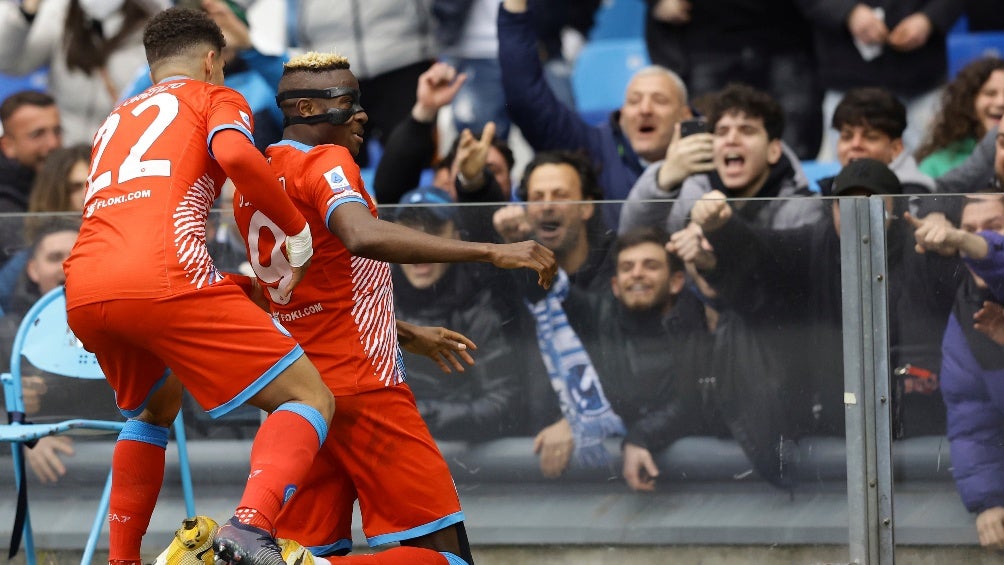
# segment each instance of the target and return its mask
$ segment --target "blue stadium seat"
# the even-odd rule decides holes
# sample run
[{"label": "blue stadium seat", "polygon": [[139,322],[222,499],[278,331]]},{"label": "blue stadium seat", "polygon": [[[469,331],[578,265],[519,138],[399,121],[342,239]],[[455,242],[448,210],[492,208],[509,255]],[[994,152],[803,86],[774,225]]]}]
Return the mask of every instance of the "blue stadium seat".
[{"label": "blue stadium seat", "polygon": [[949,31],[947,35],[960,34],[964,34],[969,32],[968,22],[968,18],[965,13],[958,18]]},{"label": "blue stadium seat", "polygon": [[14,76],[0,73],[0,101],[4,100],[13,93],[24,90],[34,90],[43,91],[47,89],[48,69],[44,68],[23,76]]},{"label": "blue stadium seat", "polygon": [[991,56],[996,57],[1004,57],[1004,32],[971,32],[950,34],[947,38],[948,70],[949,78],[953,78],[966,64],[978,58]]},{"label": "blue stadium seat", "polygon": [[[121,421],[75,418],[50,423],[36,424],[27,421],[22,388],[22,356],[38,370],[54,377],[100,380],[105,378],[93,353],[86,351],[67,326],[66,303],[63,287],[57,287],[44,295],[30,308],[20,323],[12,345],[9,371],[0,375],[9,424],[0,424],[0,442],[11,445],[15,489],[19,503],[14,521],[16,529],[21,519],[20,531],[12,532],[9,557],[13,557],[23,539],[25,552],[24,562],[28,565],[35,565],[37,559],[27,496],[27,480],[23,448],[42,437],[90,432],[95,433],[118,434],[126,423]],[[183,420],[180,412],[173,425],[178,452],[186,511],[189,517],[195,516],[194,496]],[[112,476],[110,468],[87,541],[83,548],[82,565],[91,563],[103,525],[107,522]]]},{"label": "blue stadium seat", "polygon": [[646,8],[646,3],[642,0],[604,0],[596,14],[595,24],[589,35],[590,40],[612,39],[619,38],[642,38],[644,31],[644,20]]},{"label": "blue stadium seat", "polygon": [[819,161],[807,160],[801,162],[801,166],[809,181],[809,187],[813,192],[820,193],[820,188],[817,181],[824,178],[836,175],[840,170],[840,163],[836,161]]},{"label": "blue stadium seat", "polygon": [[579,113],[587,122],[594,124],[603,122],[609,113],[622,105],[625,89],[633,74],[638,70],[651,63],[644,42],[640,37],[633,39],[620,39],[590,40],[584,47],[576,61],[572,76],[572,85]]}]

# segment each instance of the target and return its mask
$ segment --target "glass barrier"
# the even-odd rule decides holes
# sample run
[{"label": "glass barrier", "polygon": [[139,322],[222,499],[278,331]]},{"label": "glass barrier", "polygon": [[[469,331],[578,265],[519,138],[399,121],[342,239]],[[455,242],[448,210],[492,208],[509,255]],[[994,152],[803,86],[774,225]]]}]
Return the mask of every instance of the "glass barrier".
[{"label": "glass barrier", "polygon": [[[1000,319],[993,316],[1000,308],[989,268],[999,262],[994,254],[982,262],[961,258],[960,245],[978,245],[986,241],[978,232],[994,238],[1004,225],[1004,202],[999,194],[898,197],[891,205],[888,246],[890,331],[890,383],[892,392],[894,504],[897,556],[903,558],[908,546],[922,545],[969,548],[968,563],[990,558],[991,553],[980,549],[974,513],[992,509],[1004,491],[1000,472],[992,471],[1003,465],[1001,412],[995,387],[1004,351],[997,343]],[[911,223],[903,218],[906,209],[925,220]]]},{"label": "glass barrier", "polygon": [[[736,201],[728,212],[703,209],[680,215],[681,202],[635,202],[639,225],[619,235],[603,219],[625,216],[623,203],[552,203],[380,207],[383,218],[438,235],[474,241],[497,241],[533,237],[552,250],[568,272],[545,290],[529,269],[506,271],[484,264],[392,266],[396,315],[401,321],[456,330],[474,341],[474,364],[445,374],[435,361],[404,349],[404,363],[417,405],[453,474],[474,546],[529,546],[551,551],[632,546],[692,556],[734,545],[757,562],[848,562],[853,540],[848,527],[848,450],[845,439],[842,266],[837,201],[817,197]],[[942,330],[958,282],[968,274],[955,259],[914,253],[904,210],[917,204],[903,200],[891,207],[888,233],[890,362],[893,397],[887,405],[894,424],[895,536],[906,552],[917,546],[975,545],[975,528],[954,490],[942,403],[936,398]],[[255,409],[213,422],[188,400],[184,405],[199,512],[230,513],[248,473],[248,449],[260,416]],[[87,524],[111,454],[110,441],[78,442],[60,481],[44,484],[32,477],[32,502],[76,494]],[[211,216],[208,240],[219,269],[249,273],[242,242],[226,211]],[[167,544],[182,512],[169,449],[169,476],[151,531],[151,547]],[[72,392],[79,405],[107,404],[110,391]],[[701,233],[689,227],[667,236],[643,226],[675,227],[700,219],[706,227]],[[22,266],[6,292],[9,300],[32,282]],[[23,227],[23,217],[2,216],[0,226],[15,234]],[[10,257],[29,256],[23,244],[4,246]],[[354,528],[357,547],[366,545],[356,517]],[[19,313],[10,301],[0,303],[9,317]]]}]

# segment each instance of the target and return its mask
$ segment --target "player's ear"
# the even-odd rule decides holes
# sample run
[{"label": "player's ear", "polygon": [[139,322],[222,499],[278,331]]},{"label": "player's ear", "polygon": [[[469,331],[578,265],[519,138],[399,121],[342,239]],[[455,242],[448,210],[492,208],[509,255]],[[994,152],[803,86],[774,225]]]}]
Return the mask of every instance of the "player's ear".
[{"label": "player's ear", "polygon": [[298,115],[303,116],[309,116],[313,115],[319,112],[315,112],[313,106],[314,105],[312,100],[308,98],[301,98],[296,101],[296,108]]},{"label": "player's ear", "polygon": [[210,50],[205,53],[203,64],[203,70],[206,82],[211,78],[214,70],[216,64],[220,64],[217,54],[214,50]]}]

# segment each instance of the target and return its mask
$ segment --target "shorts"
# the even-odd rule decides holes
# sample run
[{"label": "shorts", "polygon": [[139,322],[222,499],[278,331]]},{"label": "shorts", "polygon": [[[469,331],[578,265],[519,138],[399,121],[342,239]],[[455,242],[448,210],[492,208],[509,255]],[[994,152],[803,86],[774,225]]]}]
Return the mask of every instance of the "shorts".
[{"label": "shorts", "polygon": [[216,418],[239,406],[266,386],[304,353],[300,346],[232,282],[224,281],[202,289],[169,297],[152,299],[118,299],[78,306],[68,311],[68,324],[85,348],[95,354],[108,382],[116,392],[116,403],[126,417],[134,417],[140,414],[154,391],[163,383],[168,367],[204,409]]},{"label": "shorts", "polygon": [[283,508],[275,523],[278,536],[295,539],[319,556],[345,553],[351,547],[351,525],[354,502],[358,497],[364,533],[371,547],[422,536],[463,521],[458,494],[448,467],[419,413],[412,393],[408,385],[402,384],[354,395],[336,396],[336,410],[325,442],[296,492]]}]

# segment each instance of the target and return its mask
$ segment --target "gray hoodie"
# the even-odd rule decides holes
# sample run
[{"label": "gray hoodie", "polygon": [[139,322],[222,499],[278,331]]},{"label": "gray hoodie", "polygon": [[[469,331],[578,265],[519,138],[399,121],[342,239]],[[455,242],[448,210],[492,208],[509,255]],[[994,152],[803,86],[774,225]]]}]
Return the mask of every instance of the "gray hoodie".
[{"label": "gray hoodie", "polygon": [[[691,209],[695,201],[714,189],[710,174],[691,175],[679,186],[667,192],[658,187],[657,174],[662,161],[649,166],[632,188],[622,210],[620,220],[620,233],[642,226],[659,226],[672,233],[686,227]],[[818,221],[823,218],[823,201],[808,190],[808,180],[801,167],[798,159],[788,147],[783,146],[785,158],[771,168],[784,166],[789,163],[788,169],[781,177],[775,200],[758,210],[755,216],[757,225],[774,229],[792,228]]]},{"label": "gray hoodie", "polygon": [[918,188],[922,188],[929,192],[935,192],[935,181],[929,176],[921,172],[915,159],[908,151],[904,150],[889,164],[889,169],[896,174],[902,185],[912,185]]}]

